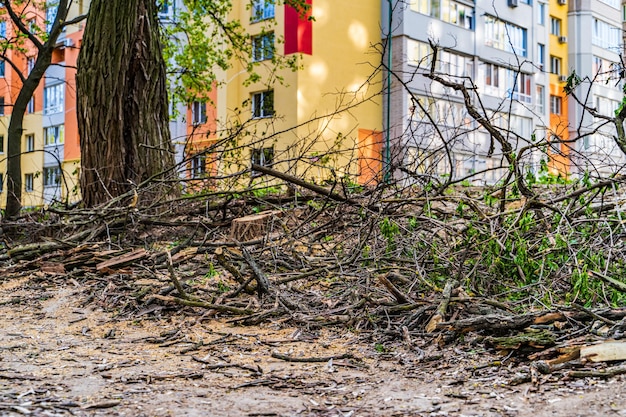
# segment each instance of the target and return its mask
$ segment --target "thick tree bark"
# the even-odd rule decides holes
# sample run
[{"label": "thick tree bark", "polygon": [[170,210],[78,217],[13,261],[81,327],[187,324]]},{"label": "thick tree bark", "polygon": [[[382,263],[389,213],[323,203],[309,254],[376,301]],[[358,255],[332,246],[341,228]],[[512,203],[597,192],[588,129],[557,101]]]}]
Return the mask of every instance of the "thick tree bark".
[{"label": "thick tree bark", "polygon": [[[162,53],[155,0],[93,0],[78,61],[77,84],[77,95],[78,125],[81,138],[81,188],[84,205],[90,207],[104,203],[129,191],[133,186],[164,173],[174,165],[173,149],[170,138],[165,64]],[[153,201],[162,197],[169,189],[151,186],[149,197]]]}]

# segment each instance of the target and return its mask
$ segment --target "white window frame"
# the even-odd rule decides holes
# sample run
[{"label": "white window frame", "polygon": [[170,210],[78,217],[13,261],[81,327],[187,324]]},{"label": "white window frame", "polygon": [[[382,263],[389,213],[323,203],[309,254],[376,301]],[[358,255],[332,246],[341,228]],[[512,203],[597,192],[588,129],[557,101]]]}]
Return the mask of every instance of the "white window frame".
[{"label": "white window frame", "polygon": [[[274,90],[268,90],[252,94],[251,100],[252,104],[252,118],[268,118],[273,116],[275,112],[274,107]],[[268,104],[268,100],[272,102]]]},{"label": "white window frame", "polygon": [[452,0],[411,0],[410,6],[411,10],[421,14],[427,15],[451,24],[470,30],[474,30],[474,8],[466,4]]},{"label": "white window frame", "polygon": [[64,144],[64,125],[57,125],[44,128],[44,146],[55,146],[59,145]]},{"label": "white window frame", "polygon": [[511,23],[499,19],[490,15],[485,15],[485,32],[484,37],[486,46],[488,46],[524,57],[528,56],[528,34],[526,29]]},{"label": "white window frame", "polygon": [[44,114],[46,115],[63,112],[64,107],[64,97],[65,83],[60,83],[44,87]]},{"label": "white window frame", "polygon": [[175,1],[171,0],[160,0],[160,2],[158,5],[158,17],[161,19],[171,19],[174,17],[175,7]]},{"label": "white window frame", "polygon": [[559,18],[552,16],[550,16],[550,25],[551,25],[550,29],[550,33],[553,35],[557,36],[561,36],[562,28],[562,20]]},{"label": "white window frame", "polygon": [[517,101],[528,104],[532,104],[532,75],[507,69],[507,89],[510,93],[510,98]]},{"label": "white window frame", "polygon": [[562,97],[555,95],[550,95],[550,112],[551,114],[560,115],[562,114]]},{"label": "white window frame", "polygon": [[258,22],[264,20],[273,19],[275,16],[275,0],[253,0],[252,4],[251,13],[251,22]]},{"label": "white window frame", "polygon": [[35,98],[33,95],[28,102],[26,111],[28,114],[32,114],[35,113]]},{"label": "white window frame", "polygon": [[544,114],[545,110],[545,87],[542,85],[536,84],[536,109],[538,113],[543,114]]},{"label": "white window frame", "polygon": [[252,37],[252,61],[257,62],[272,59],[274,56],[274,32],[267,32]]},{"label": "white window frame", "polygon": [[36,60],[36,58],[34,57],[27,57],[27,75],[31,75],[30,74],[34,68]]},{"label": "white window frame", "polygon": [[26,134],[25,137],[25,152],[34,152],[35,150],[35,135],[33,134]]},{"label": "white window frame", "polygon": [[61,181],[61,174],[62,176],[61,170],[57,165],[52,167],[43,167],[43,182],[45,188],[59,188]]},{"label": "white window frame", "polygon": [[550,73],[552,74],[561,75],[562,71],[562,59],[559,57],[552,55],[550,57]]},{"label": "white window frame", "polygon": [[191,178],[200,178],[206,176],[207,171],[206,162],[206,154],[201,154],[195,156],[191,158]]},{"label": "white window frame", "polygon": [[28,173],[24,175],[24,186],[25,192],[33,192],[34,190],[34,174],[32,173]]},{"label": "white window frame", "polygon": [[207,103],[200,101],[194,101],[191,106],[192,119],[192,123],[194,126],[206,123],[208,119],[207,118],[207,113],[206,109]]},{"label": "white window frame", "polygon": [[593,19],[592,36],[592,44],[593,44],[602,48],[611,50],[618,51],[622,43],[621,38],[622,29],[596,18]]},{"label": "white window frame", "polygon": [[58,12],[58,0],[54,1],[48,1],[46,5],[46,31],[48,34],[51,30],[55,19]]},{"label": "white window frame", "polygon": [[[251,149],[251,164],[254,164],[262,166],[269,166],[273,165],[275,152],[273,146],[270,147],[258,148]],[[252,170],[252,176],[258,176],[263,174],[260,172]]]},{"label": "white window frame", "polygon": [[537,53],[538,55],[537,60],[541,71],[545,71],[545,50],[546,52],[545,44],[541,43],[537,43]]}]

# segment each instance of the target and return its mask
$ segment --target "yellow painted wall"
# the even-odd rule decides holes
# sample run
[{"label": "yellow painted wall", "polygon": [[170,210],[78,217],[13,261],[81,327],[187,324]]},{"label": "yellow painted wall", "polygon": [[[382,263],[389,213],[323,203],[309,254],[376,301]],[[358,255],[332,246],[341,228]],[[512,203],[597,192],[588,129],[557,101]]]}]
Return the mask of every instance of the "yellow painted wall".
[{"label": "yellow painted wall", "polygon": [[[319,167],[323,164],[333,167],[337,175],[350,174],[356,178],[359,170],[357,147],[360,129],[382,131],[382,74],[371,76],[381,60],[372,46],[380,41],[380,0],[361,0],[357,2],[342,0],[313,0],[313,42],[312,55],[303,55],[298,59],[299,68],[296,72],[286,69],[278,71],[283,82],[276,82],[270,63],[264,62],[257,68],[262,80],[249,86],[243,85],[247,75],[241,66],[236,66],[224,76],[228,81],[218,94],[218,114],[223,126],[236,121],[249,123],[248,133],[239,137],[238,170],[249,168],[251,148],[275,147],[275,161],[285,161],[275,168],[317,181],[327,179],[331,174],[330,170]],[[277,54],[283,54],[283,43],[278,40],[284,35],[284,6],[276,6],[274,21],[250,22],[251,11],[237,4],[234,11],[251,35],[274,29]],[[252,94],[273,88],[275,118],[251,120],[250,102],[242,105]],[[224,106],[220,106],[221,97],[225,97]],[[245,109],[238,115],[235,109]],[[295,158],[303,158],[296,164]],[[236,171],[232,165],[229,170]]]},{"label": "yellow painted wall", "polygon": [[[560,147],[561,153],[555,152],[551,147],[549,150],[551,159],[549,166],[552,173],[567,176],[570,170],[570,147],[569,140],[567,96],[564,92],[563,87],[565,83],[559,80],[559,76],[554,74],[550,74],[550,84],[549,88],[550,94],[560,97],[562,102],[560,115],[554,114],[550,114],[550,131],[560,137],[563,142]],[[568,76],[570,71],[568,61],[568,42],[561,43],[556,35],[550,35],[549,48],[549,55],[561,58],[561,75]],[[567,5],[560,5],[557,0],[550,0],[549,5],[549,15],[561,19],[561,36],[568,37],[568,18],[567,13],[568,9]]]},{"label": "yellow painted wall", "polygon": [[[41,111],[34,114],[29,114],[25,115],[23,125],[24,132],[22,136],[22,186],[22,203],[24,207],[41,206],[43,202],[43,153],[42,149],[44,148],[42,123],[42,114]],[[35,139],[34,152],[26,152],[26,134],[33,134]],[[26,185],[24,178],[26,174],[34,174],[33,191],[29,192],[24,189]]]}]

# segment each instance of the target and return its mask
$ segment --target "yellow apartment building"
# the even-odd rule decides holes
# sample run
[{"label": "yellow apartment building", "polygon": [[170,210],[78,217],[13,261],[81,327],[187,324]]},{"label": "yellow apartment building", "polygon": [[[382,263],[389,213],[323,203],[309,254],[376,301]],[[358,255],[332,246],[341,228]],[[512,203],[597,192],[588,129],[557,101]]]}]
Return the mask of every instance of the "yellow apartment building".
[{"label": "yellow apartment building", "polygon": [[548,153],[550,157],[549,169],[554,174],[560,174],[566,176],[570,173],[570,158],[573,145],[569,140],[569,124],[567,98],[563,88],[570,72],[568,61],[568,7],[565,0],[549,0],[549,22],[550,27],[549,44],[549,105],[549,148]]},{"label": "yellow apartment building", "polygon": [[[309,8],[307,12],[266,0],[255,0],[250,8],[245,0],[234,2],[233,14],[251,35],[253,60],[258,62],[259,81],[246,84],[248,75],[243,65],[236,63],[224,76],[224,82],[218,89],[215,101],[219,133],[236,130],[241,126],[232,153],[220,156],[217,165],[218,172],[233,172],[247,170],[253,162],[317,182],[336,177],[348,175],[365,183],[376,179],[381,167],[382,112],[382,73],[379,68],[381,57],[375,47],[380,41],[380,0],[349,1],[345,0],[308,0]],[[297,64],[295,72],[288,68],[276,69],[273,63],[275,56],[295,56]]]}]

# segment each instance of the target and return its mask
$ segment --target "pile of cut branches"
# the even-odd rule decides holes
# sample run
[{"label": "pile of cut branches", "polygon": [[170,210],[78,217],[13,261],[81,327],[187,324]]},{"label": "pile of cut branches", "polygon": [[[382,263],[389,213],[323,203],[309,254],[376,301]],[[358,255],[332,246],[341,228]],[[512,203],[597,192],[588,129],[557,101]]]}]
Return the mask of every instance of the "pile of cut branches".
[{"label": "pile of cut branches", "polygon": [[30,213],[12,224],[6,221],[1,271],[3,277],[35,276],[40,280],[76,280],[89,290],[89,299],[129,317],[192,308],[248,326],[270,320],[308,327],[339,325],[370,334],[383,342],[394,340],[449,343],[468,333],[484,344],[531,359],[547,349],[544,360],[555,360],[592,340],[621,339],[625,329],[626,284],[621,280],[626,266],[624,239],[626,232],[619,179],[584,186],[580,184],[535,188],[537,199],[525,199],[499,189],[460,187],[434,191],[424,188],[355,190],[344,187],[325,188],[299,182],[297,194],[229,193],[199,194],[144,210],[140,207],[61,210],[54,207]]}]

